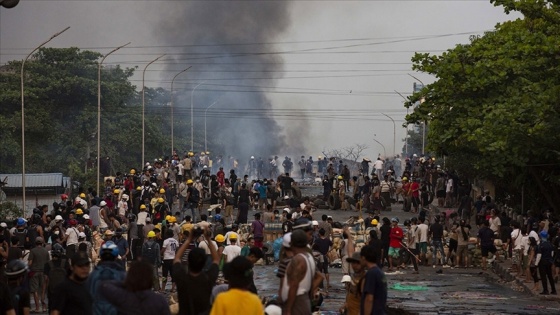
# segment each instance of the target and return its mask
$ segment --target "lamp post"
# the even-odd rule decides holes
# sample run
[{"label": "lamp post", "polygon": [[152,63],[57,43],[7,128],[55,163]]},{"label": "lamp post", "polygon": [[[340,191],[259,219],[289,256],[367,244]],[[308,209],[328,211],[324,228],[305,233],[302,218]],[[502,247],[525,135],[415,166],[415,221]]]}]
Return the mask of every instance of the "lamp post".
[{"label": "lamp post", "polygon": [[209,109],[219,101],[219,99],[215,101],[209,106],[205,109],[204,117],[204,121],[205,139],[205,152],[207,152],[208,151],[207,146],[207,113],[208,109]]},{"label": "lamp post", "polygon": [[181,74],[185,72],[191,68],[193,66],[190,66],[176,74],[173,78],[171,84],[171,133],[171,156],[173,156],[174,144],[174,113],[173,98],[173,94],[174,80]]},{"label": "lamp post", "polygon": [[32,54],[40,48],[45,45],[53,39],[61,34],[71,27],[66,27],[65,29],[51,36],[49,39],[42,43],[30,52],[22,62],[21,69],[21,123],[22,141],[21,139],[22,147],[22,208],[25,215],[26,201],[26,196],[25,163],[25,129],[24,100],[25,102],[24,93],[24,67],[25,63]]},{"label": "lamp post", "polygon": [[98,196],[100,191],[100,137],[101,127],[101,118],[100,120],[101,114],[101,68],[104,61],[107,57],[116,51],[130,44],[130,41],[128,43],[120,46],[114,49],[105,55],[102,59],[98,65],[98,101],[97,124],[97,190]]},{"label": "lamp post", "polygon": [[394,129],[393,140],[393,157],[395,156],[396,138],[396,124],[394,119],[384,113],[380,113],[383,115],[387,117],[392,121]]},{"label": "lamp post", "polygon": [[374,138],[372,139],[379,144],[380,145],[381,145],[384,151],[384,157],[387,158],[385,146],[380,142]]},{"label": "lamp post", "polygon": [[144,167],[145,159],[145,86],[144,81],[145,83],[145,73],[148,66],[155,62],[164,56],[166,55],[164,54],[163,54],[150,62],[146,65],[143,71],[142,80],[142,133],[142,167]]},{"label": "lamp post", "polygon": [[191,152],[193,152],[194,148],[194,130],[193,125],[194,127],[193,112],[193,101],[194,91],[201,85],[206,81],[203,81],[194,87],[191,92],[191,133]]}]

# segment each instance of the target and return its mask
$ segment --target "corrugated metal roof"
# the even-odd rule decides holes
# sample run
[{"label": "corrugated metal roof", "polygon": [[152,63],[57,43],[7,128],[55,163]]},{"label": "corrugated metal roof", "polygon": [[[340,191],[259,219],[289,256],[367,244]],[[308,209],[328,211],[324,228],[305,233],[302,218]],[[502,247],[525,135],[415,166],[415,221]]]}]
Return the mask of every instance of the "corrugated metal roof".
[{"label": "corrugated metal roof", "polygon": [[[26,174],[26,188],[43,187],[63,187],[63,173],[42,173],[40,174]],[[7,184],[5,188],[22,188],[22,174],[0,174],[0,180],[4,180],[7,176]]]}]

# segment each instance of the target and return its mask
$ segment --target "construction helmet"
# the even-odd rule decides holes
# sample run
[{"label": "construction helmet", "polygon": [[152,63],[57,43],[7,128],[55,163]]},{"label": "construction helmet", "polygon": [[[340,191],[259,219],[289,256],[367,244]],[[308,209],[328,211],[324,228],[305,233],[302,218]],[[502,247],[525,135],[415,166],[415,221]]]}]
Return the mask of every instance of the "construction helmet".
[{"label": "construction helmet", "polygon": [[83,199],[84,198],[86,198],[86,194],[84,193],[80,193],[79,197]]},{"label": "construction helmet", "polygon": [[116,194],[120,194],[120,189],[114,189],[113,193]]},{"label": "construction helmet", "polygon": [[375,225],[374,226],[378,225],[378,220],[376,219],[374,219],[371,221],[371,225]]},{"label": "construction helmet", "polygon": [[409,179],[407,177],[403,177],[402,180],[402,181],[406,181]]},{"label": "construction helmet", "polygon": [[160,198],[157,199],[157,202],[160,203],[164,203],[165,200],[164,199],[160,197]]},{"label": "construction helmet", "polygon": [[236,233],[232,232],[229,236],[229,239],[232,240],[237,240],[238,236]]},{"label": "construction helmet", "polygon": [[145,209],[144,210],[146,209],[146,205],[142,204],[143,205],[140,205],[139,209],[141,210]]},{"label": "construction helmet", "polygon": [[168,222],[172,223],[176,223],[177,221],[177,220],[174,216],[170,216],[168,220]]},{"label": "construction helmet", "polygon": [[225,237],[221,234],[217,234],[219,235],[216,235],[215,240],[216,242],[221,243],[225,241]]},{"label": "construction helmet", "polygon": [[161,188],[159,191],[160,194],[164,194],[165,193],[165,189]]},{"label": "construction helmet", "polygon": [[150,238],[155,238],[156,236],[156,235],[154,231],[150,231],[149,233],[148,231],[147,237]]},{"label": "construction helmet", "polygon": [[137,186],[136,189],[137,191],[141,191],[142,190],[141,186]]},{"label": "construction helmet", "polygon": [[344,179],[343,178],[343,176],[339,175],[338,178],[340,180]]},{"label": "construction helmet", "polygon": [[133,175],[137,172],[136,171],[135,169],[131,169],[129,172],[129,174]]},{"label": "construction helmet", "polygon": [[187,180],[187,185],[192,184],[193,184],[193,181],[190,179]]}]

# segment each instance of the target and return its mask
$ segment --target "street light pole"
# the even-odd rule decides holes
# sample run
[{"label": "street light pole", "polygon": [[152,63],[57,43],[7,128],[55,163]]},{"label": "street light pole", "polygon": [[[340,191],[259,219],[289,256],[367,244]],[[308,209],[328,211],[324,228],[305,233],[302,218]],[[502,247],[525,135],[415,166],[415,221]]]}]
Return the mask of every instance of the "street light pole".
[{"label": "street light pole", "polygon": [[101,68],[104,61],[107,57],[116,51],[130,44],[130,42],[120,46],[114,49],[108,53],[104,56],[98,65],[98,101],[97,124],[97,190],[96,190],[99,197],[100,189],[100,139],[101,125],[101,121],[100,116],[101,118]]},{"label": "street light pole", "polygon": [[395,155],[396,140],[396,124],[394,119],[387,115],[383,113],[380,113],[383,115],[387,117],[392,121],[394,129],[393,142],[393,158],[396,154]]},{"label": "street light pole", "polygon": [[380,142],[374,138],[372,139],[379,144],[380,145],[381,145],[384,151],[384,157],[387,158],[385,146]]},{"label": "street light pole", "polygon": [[173,99],[174,101],[173,94],[174,80],[181,74],[185,72],[191,68],[193,66],[190,66],[176,74],[173,78],[171,84],[171,133],[171,156],[173,156],[174,144],[174,110]]},{"label": "street light pole", "polygon": [[194,127],[193,112],[193,101],[194,91],[201,85],[206,81],[204,81],[195,86],[191,92],[191,147],[190,151],[193,152],[194,148],[194,130],[193,125]]},{"label": "street light pole", "polygon": [[[405,140],[405,155],[408,156],[408,123],[406,127]],[[396,93],[403,98],[406,103],[407,100],[402,94],[395,90],[394,89],[395,93]],[[407,112],[407,117],[408,115],[408,107],[406,108]]]},{"label": "street light pole", "polygon": [[148,66],[155,62],[164,56],[166,55],[164,54],[163,54],[150,62],[146,65],[143,71],[142,80],[142,133],[142,168],[144,167],[145,159],[145,82],[145,73]]},{"label": "street light pole", "polygon": [[22,209],[25,215],[26,201],[26,196],[25,163],[25,129],[24,100],[25,102],[24,93],[24,67],[25,63],[32,54],[39,49],[55,38],[69,29],[71,27],[66,27],[65,29],[51,36],[49,39],[42,43],[30,52],[22,62],[21,69],[21,109],[22,141],[21,139],[22,147]]}]

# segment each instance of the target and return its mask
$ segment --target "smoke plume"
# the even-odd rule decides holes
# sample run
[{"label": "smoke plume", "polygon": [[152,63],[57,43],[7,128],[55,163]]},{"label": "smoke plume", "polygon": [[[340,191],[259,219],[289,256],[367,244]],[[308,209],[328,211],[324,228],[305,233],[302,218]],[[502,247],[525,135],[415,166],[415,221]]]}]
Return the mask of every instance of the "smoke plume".
[{"label": "smoke plume", "polygon": [[266,96],[266,87],[273,87],[283,68],[281,57],[272,53],[275,48],[274,43],[289,25],[289,1],[269,1],[218,1],[186,2],[178,1],[173,15],[161,17],[161,28],[157,30],[158,37],[164,40],[164,45],[169,45],[176,63],[171,69],[181,71],[180,67],[193,66],[182,78],[175,81],[176,90],[182,90],[183,95],[176,98],[184,100],[177,107],[185,106],[177,111],[183,114],[182,119],[190,120],[190,102],[192,89],[200,82],[205,82],[195,90],[194,97],[195,152],[204,150],[204,119],[206,108],[218,100],[207,112],[207,125],[208,135],[212,132],[214,136],[210,141],[219,145],[216,153],[235,156],[244,162],[251,155],[266,157],[281,153],[285,147],[282,129],[274,120],[271,103]]}]

